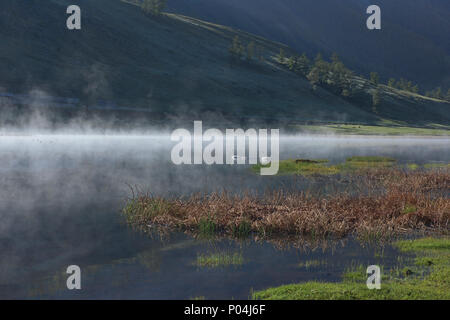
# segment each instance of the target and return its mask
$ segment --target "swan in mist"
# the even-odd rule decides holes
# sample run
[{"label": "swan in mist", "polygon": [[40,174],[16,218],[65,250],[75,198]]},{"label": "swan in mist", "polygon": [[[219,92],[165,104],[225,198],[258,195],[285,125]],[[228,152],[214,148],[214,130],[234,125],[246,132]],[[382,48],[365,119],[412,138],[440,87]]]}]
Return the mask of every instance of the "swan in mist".
[{"label": "swan in mist", "polygon": [[260,161],[262,165],[266,165],[270,163],[271,163],[271,158],[269,157],[261,157]]}]

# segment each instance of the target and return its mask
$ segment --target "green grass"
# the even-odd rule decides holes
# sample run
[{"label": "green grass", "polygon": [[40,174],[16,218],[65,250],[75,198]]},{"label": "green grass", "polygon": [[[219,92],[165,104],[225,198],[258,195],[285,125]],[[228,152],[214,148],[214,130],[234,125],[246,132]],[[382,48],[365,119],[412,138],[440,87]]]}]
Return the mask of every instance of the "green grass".
[{"label": "green grass", "polygon": [[352,156],[354,157],[347,158],[346,161],[349,162],[355,162],[372,163],[391,162],[395,162],[396,160],[392,158],[377,156]]},{"label": "green grass", "polygon": [[[301,175],[305,176],[312,175],[332,175],[342,173],[351,173],[363,170],[367,170],[377,168],[403,167],[410,170],[417,170],[421,168],[426,169],[450,168],[450,163],[428,163],[421,166],[412,162],[405,165],[398,165],[396,159],[379,156],[354,156],[347,158],[345,162],[344,162],[333,165],[328,164],[328,160],[322,159],[289,159],[280,161],[278,175]],[[267,167],[270,165],[264,165],[258,164],[252,166],[252,171],[259,174],[261,167]]]},{"label": "green grass", "polygon": [[441,253],[450,254],[450,238],[435,238],[430,237],[426,238],[412,240],[407,240],[399,241],[395,244],[397,248],[404,252],[410,252],[432,254],[437,254]]},{"label": "green grass", "polygon": [[215,268],[219,267],[236,266],[241,265],[245,262],[241,253],[237,253],[217,252],[219,253],[207,254],[202,254],[198,255],[196,260],[195,265],[199,267],[204,267]]},{"label": "green grass", "polygon": [[414,163],[408,163],[407,166],[408,169],[413,170],[417,170],[419,167],[419,165]]},{"label": "green grass", "polygon": [[426,238],[422,239],[399,241],[394,244],[400,251],[417,254],[413,266],[392,269],[388,274],[382,274],[381,290],[369,290],[366,285],[365,266],[360,266],[344,273],[342,282],[335,283],[319,282],[314,281],[300,284],[292,284],[255,292],[251,295],[255,299],[291,300],[310,300],[321,299],[332,300],[336,299],[343,300],[351,300],[362,299],[366,300],[379,299],[397,300],[410,299],[414,300],[445,299],[450,299],[450,238]]},{"label": "green grass", "polygon": [[428,169],[443,168],[450,168],[450,163],[428,163],[424,165],[424,168]]},{"label": "green grass", "polygon": [[[297,159],[299,160],[291,159],[286,160],[281,160],[279,163],[279,169],[278,174],[281,175],[291,174],[308,175],[312,175],[316,174],[325,175],[336,174],[340,171],[334,166],[329,166],[323,165],[329,160],[311,160]],[[254,172],[260,172],[261,167],[268,167],[268,165],[257,164],[251,167]]]},{"label": "green grass", "polygon": [[377,135],[400,136],[404,135],[411,136],[450,136],[450,126],[439,126],[431,125],[427,128],[419,127],[398,126],[374,125],[358,125],[336,124],[330,124],[328,125],[298,125],[294,127],[303,132],[308,132],[318,134],[330,134],[353,135]]},{"label": "green grass", "polygon": [[417,207],[411,204],[405,204],[404,208],[402,212],[403,214],[407,214],[412,213],[417,211]]},{"label": "green grass", "polygon": [[396,164],[396,160],[391,158],[378,156],[352,156],[354,157],[347,158],[345,163],[340,163],[342,164],[337,165],[340,171],[347,171],[364,170],[374,168],[381,168],[392,167]]},{"label": "green grass", "polygon": [[414,164],[415,163],[407,164],[406,167],[407,168],[411,170],[416,170],[421,168],[426,169],[441,169],[450,168],[450,163],[446,163],[442,162],[442,163],[437,162],[434,162],[430,163],[426,163],[422,165]]},{"label": "green grass", "polygon": [[251,226],[250,222],[243,220],[245,221],[241,221],[238,226],[234,226],[232,232],[234,237],[239,238],[245,238],[249,236],[251,232]]},{"label": "green grass", "polygon": [[[364,170],[373,168],[388,167],[393,167],[397,161],[391,158],[375,156],[355,156],[348,158],[345,162],[335,165],[329,165],[328,160],[320,159],[315,159],[311,160],[305,159],[293,159],[281,160],[279,163],[279,175],[292,175],[292,174],[308,176],[309,175],[332,175],[340,173],[351,172],[359,170]],[[259,173],[261,168],[266,166],[259,164],[252,166],[252,170],[257,173]]]},{"label": "green grass", "polygon": [[304,268],[308,269],[321,266],[326,265],[326,260],[306,260],[308,261],[300,262],[297,267]]},{"label": "green grass", "polygon": [[126,204],[122,210],[123,214],[129,223],[133,224],[138,222],[143,219],[147,219],[161,215],[165,214],[171,207],[171,203],[165,199],[159,198],[151,198],[150,200],[145,202],[145,205],[142,204],[139,199],[130,199]]},{"label": "green grass", "polygon": [[210,217],[206,219],[201,219],[198,224],[198,232],[200,237],[205,238],[214,237],[216,234],[217,228],[216,224],[213,219]]}]

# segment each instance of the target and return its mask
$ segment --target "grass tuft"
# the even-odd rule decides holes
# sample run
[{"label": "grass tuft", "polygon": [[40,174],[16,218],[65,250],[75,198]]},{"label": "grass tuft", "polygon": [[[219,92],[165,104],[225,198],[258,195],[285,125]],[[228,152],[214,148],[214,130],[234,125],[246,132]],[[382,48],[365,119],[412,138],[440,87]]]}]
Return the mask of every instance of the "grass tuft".
[{"label": "grass tuft", "polygon": [[[415,300],[450,300],[450,238],[426,238],[415,240],[400,241],[395,244],[401,251],[414,252],[420,256],[416,260],[416,265],[412,267],[405,267],[399,270],[393,270],[388,277],[383,275],[380,290],[369,290],[366,285],[365,266],[359,266],[343,275],[343,281],[338,283],[317,282],[313,281],[299,284],[291,284],[252,293],[252,299],[289,300]],[[417,264],[418,259],[425,263]],[[402,277],[397,279],[396,274]]]},{"label": "grass tuft", "polygon": [[208,254],[210,255],[202,254],[198,255],[195,265],[199,267],[204,267],[215,268],[219,267],[236,266],[241,265],[245,262],[241,253],[237,253],[217,252],[219,253]]}]

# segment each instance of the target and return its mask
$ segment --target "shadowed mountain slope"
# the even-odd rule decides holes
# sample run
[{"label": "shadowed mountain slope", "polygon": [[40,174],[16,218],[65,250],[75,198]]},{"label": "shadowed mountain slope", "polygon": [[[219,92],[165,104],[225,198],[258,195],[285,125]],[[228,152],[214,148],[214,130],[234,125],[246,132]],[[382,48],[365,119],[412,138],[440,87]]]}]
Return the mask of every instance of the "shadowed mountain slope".
[{"label": "shadowed mountain slope", "polygon": [[[82,8],[82,31],[69,31],[66,27],[66,8],[72,2],[63,0],[40,1],[34,0],[2,0],[0,4],[0,86],[4,92],[24,93],[40,91],[51,96],[80,98],[80,105],[95,105],[107,101],[121,106],[145,109],[166,119],[199,119],[224,117],[232,119],[284,119],[290,121],[322,120],[327,121],[375,122],[383,118],[406,121],[411,123],[434,122],[449,123],[448,103],[406,94],[386,88],[382,104],[377,113],[372,113],[370,103],[350,102],[323,89],[313,90],[307,80],[291,72],[277,63],[274,57],[284,45],[226,27],[175,14],[166,14],[160,17],[148,17],[136,6],[119,1],[97,0],[93,1],[81,0],[76,3]],[[264,61],[231,63],[229,49],[232,40],[237,34],[243,43],[254,41],[262,50]],[[360,78],[362,89],[369,93],[372,88]],[[285,47],[286,52],[290,54],[290,49]]]},{"label": "shadowed mountain slope", "polygon": [[[418,83],[424,91],[440,86],[446,89],[450,87],[450,2],[446,0],[379,0],[375,2],[366,0],[348,0],[344,1],[330,0],[201,0],[190,1],[179,0],[168,0],[171,11],[244,30],[277,41],[283,42],[299,51],[314,55],[319,51],[328,56],[335,52],[342,58],[346,65],[359,72],[368,75],[369,72],[376,71],[380,73],[384,82],[391,77],[398,78],[402,77]],[[366,28],[366,9],[371,3],[381,7],[382,30],[371,31]]]}]

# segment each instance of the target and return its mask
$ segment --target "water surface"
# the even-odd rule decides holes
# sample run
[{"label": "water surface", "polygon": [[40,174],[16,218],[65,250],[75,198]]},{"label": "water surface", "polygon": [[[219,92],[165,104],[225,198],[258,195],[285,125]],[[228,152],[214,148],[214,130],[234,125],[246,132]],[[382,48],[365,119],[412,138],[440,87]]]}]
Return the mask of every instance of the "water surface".
[{"label": "water surface", "polygon": [[[378,248],[364,246],[350,239],[330,245],[327,249],[316,248],[279,250],[269,243],[222,241],[200,241],[183,234],[174,234],[168,239],[152,238],[129,229],[121,218],[119,212],[130,192],[129,185],[163,196],[182,195],[226,189],[239,194],[245,190],[260,191],[272,188],[306,186],[311,183],[304,179],[300,184],[291,177],[264,177],[256,175],[246,166],[173,165],[170,160],[170,149],[173,145],[167,136],[146,135],[124,136],[31,135],[27,136],[0,136],[0,298],[65,298],[184,299],[202,296],[211,299],[248,298],[251,289],[257,290],[276,285],[312,280],[338,281],[346,268],[356,264],[371,264],[396,265],[399,252],[387,245],[381,258]],[[376,155],[393,157],[404,163],[450,162],[449,138],[311,137],[313,136],[281,138],[280,158],[324,158],[334,162],[339,162],[350,156]],[[194,264],[199,253],[240,252],[244,259],[243,265],[218,268],[200,268]],[[82,291],[68,291],[65,286],[67,265],[78,264],[82,270]],[[316,266],[305,268],[306,261],[316,261]]]}]

